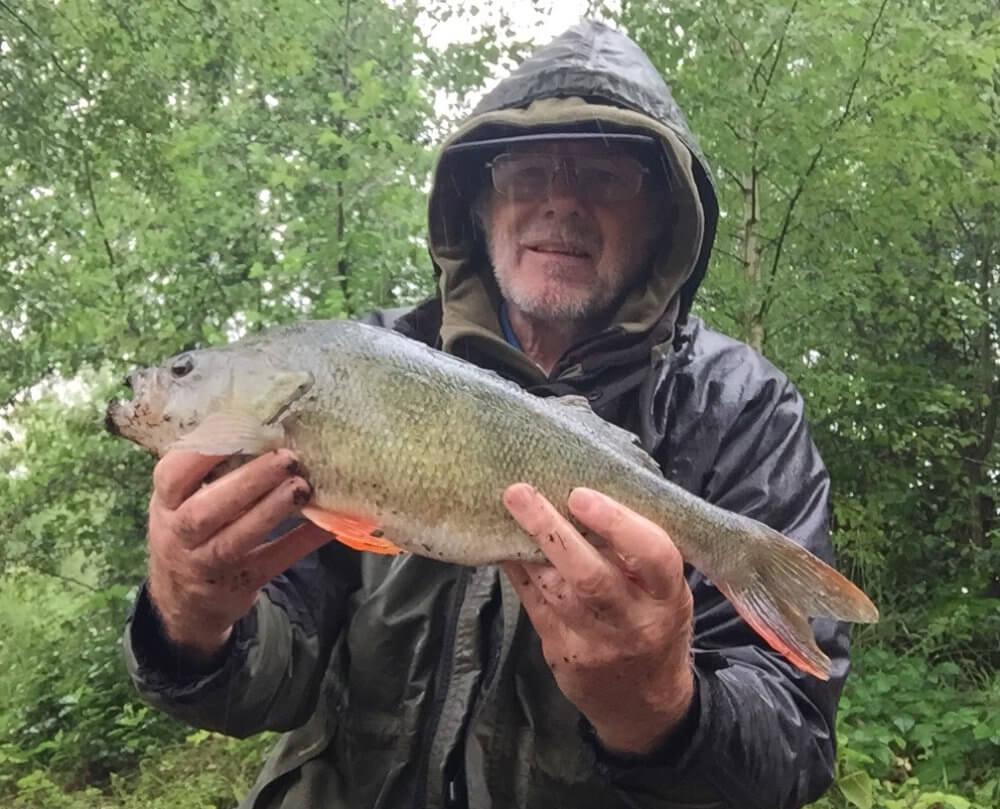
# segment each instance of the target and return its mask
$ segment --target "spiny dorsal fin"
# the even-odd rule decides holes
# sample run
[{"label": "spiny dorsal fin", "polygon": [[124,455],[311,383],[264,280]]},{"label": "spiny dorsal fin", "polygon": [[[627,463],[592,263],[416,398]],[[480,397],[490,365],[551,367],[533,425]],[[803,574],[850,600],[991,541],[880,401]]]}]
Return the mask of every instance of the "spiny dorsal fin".
[{"label": "spiny dorsal fin", "polygon": [[594,433],[596,438],[616,448],[623,457],[660,475],[662,471],[657,463],[644,449],[638,436],[603,419],[593,411],[587,398],[581,395],[571,394],[552,398],[550,400],[572,412],[573,416]]}]

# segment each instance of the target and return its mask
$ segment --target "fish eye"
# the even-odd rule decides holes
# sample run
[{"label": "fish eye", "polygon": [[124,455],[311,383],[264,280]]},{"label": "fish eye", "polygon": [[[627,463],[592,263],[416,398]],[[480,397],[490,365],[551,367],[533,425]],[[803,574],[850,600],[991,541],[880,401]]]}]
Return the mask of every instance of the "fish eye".
[{"label": "fish eye", "polygon": [[175,360],[171,366],[170,371],[173,378],[181,378],[187,375],[193,369],[194,365],[193,359],[188,355],[183,355]]}]

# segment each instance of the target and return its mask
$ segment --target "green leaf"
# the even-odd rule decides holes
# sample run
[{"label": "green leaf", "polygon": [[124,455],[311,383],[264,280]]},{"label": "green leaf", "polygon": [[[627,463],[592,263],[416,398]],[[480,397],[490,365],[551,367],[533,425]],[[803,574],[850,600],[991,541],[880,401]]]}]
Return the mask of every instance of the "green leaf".
[{"label": "green leaf", "polygon": [[862,770],[857,770],[846,775],[839,777],[836,783],[842,794],[851,804],[859,809],[872,809],[873,805],[872,782],[868,774]]}]

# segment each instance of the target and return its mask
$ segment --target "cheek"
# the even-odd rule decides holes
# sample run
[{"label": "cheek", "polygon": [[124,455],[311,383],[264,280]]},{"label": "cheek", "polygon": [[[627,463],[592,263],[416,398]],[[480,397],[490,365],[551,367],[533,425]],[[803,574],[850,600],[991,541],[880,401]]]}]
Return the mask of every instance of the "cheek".
[{"label": "cheek", "polygon": [[630,266],[640,252],[644,251],[648,240],[648,212],[643,206],[629,206],[603,216],[600,221],[602,240],[602,264],[609,262],[619,269]]},{"label": "cheek", "polygon": [[490,221],[489,234],[489,241],[490,249],[494,259],[494,263],[508,265],[517,260],[519,254],[516,236],[518,232],[518,226],[514,217],[507,212],[496,210]]},{"label": "cheek", "polygon": [[491,235],[495,243],[505,242],[510,241],[513,236],[517,231],[518,227],[518,221],[514,211],[507,205],[496,205],[493,209],[490,221]]}]

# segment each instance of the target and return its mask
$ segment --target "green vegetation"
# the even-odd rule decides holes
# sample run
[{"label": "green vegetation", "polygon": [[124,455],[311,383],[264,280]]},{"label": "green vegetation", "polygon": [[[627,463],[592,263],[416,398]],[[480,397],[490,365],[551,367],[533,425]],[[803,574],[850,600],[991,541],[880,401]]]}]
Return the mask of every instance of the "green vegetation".
[{"label": "green vegetation", "polygon": [[[143,535],[151,459],[102,432],[102,407],[127,367],[296,317],[346,316],[419,299],[431,286],[423,240],[424,184],[442,122],[433,100],[444,92],[461,104],[492,70],[523,49],[502,17],[496,25],[458,3],[423,4],[426,20],[465,14],[475,38],[466,48],[430,48],[413,2],[265,0],[102,0],[0,2],[0,428],[0,805],[73,809],[231,807],[245,794],[272,739],[229,740],[180,726],[140,704],[123,672],[119,634],[144,563]],[[833,532],[845,570],[877,600],[884,620],[855,632],[855,663],[839,716],[838,785],[816,805],[824,809],[993,809],[1000,804],[1000,561],[997,428],[1000,406],[1000,25],[987,3],[799,0],[623,2],[601,13],[633,35],[667,76],[715,171],[724,212],[712,269],[696,309],[710,324],[750,341],[788,372],[806,395],[814,434],[834,478]]]}]

